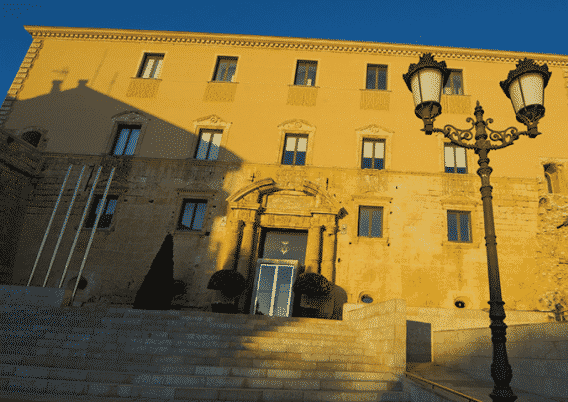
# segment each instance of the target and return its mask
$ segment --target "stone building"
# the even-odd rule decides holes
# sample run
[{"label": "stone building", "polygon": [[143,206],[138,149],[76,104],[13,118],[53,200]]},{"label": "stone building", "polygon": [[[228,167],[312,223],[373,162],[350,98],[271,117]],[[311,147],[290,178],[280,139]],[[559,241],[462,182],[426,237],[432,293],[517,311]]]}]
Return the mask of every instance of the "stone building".
[{"label": "stone building", "polygon": [[[107,301],[116,305],[131,306],[167,233],[173,236],[173,277],[184,290],[172,293],[175,308],[209,309],[213,302],[234,302],[239,312],[278,315],[311,315],[340,319],[343,307],[403,298],[410,307],[483,309],[489,298],[482,206],[474,152],[453,146],[441,134],[425,136],[402,75],[425,52],[446,63],[453,72],[442,94],[443,113],[435,124],[467,128],[478,99],[496,131],[517,124],[511,104],[498,85],[521,58],[547,64],[553,74],[545,91],[546,115],[538,126],[543,134],[535,139],[524,137],[506,149],[489,153],[502,290],[506,310],[550,309],[566,300],[568,191],[566,132],[568,125],[568,56],[486,50],[332,40],[158,31],[25,26],[34,39],[0,111],[1,133],[2,226],[0,280],[5,284],[26,285],[33,270],[30,286],[72,287],[82,269],[76,303]],[[304,297],[291,286],[302,272],[321,274],[332,286],[331,296]],[[234,269],[244,280],[244,290],[234,297],[208,288],[214,273]],[[97,206],[104,200],[104,207],[96,225]]]}]

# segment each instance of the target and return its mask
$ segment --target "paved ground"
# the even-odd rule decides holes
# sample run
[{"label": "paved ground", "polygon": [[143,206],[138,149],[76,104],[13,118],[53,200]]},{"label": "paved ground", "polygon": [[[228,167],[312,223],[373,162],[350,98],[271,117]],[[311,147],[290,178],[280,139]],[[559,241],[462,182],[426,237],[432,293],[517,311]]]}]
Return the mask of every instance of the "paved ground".
[{"label": "paved ground", "polygon": [[[416,364],[408,363],[409,372],[416,375],[446,387],[460,392],[483,402],[493,402],[489,395],[493,389],[493,382],[482,381],[474,379],[466,374],[458,371],[449,369],[432,363],[422,363]],[[514,394],[518,397],[517,402],[568,402],[568,398],[553,398],[540,395],[513,388]]]}]

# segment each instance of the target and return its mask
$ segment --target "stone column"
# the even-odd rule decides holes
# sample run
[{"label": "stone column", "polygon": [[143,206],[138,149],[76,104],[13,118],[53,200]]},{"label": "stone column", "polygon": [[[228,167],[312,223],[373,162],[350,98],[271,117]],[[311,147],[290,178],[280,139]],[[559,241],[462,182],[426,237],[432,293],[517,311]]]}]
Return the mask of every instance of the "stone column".
[{"label": "stone column", "polygon": [[242,220],[235,220],[228,223],[226,232],[221,249],[217,266],[217,270],[224,270],[222,269],[231,270],[235,265],[235,260],[237,256],[238,249],[237,251],[239,236],[244,223]]},{"label": "stone column", "polygon": [[241,244],[237,268],[237,271],[241,273],[246,280],[249,275],[250,266],[252,255],[254,232],[256,217],[256,211],[247,211],[249,216],[244,220],[244,225]]},{"label": "stone column", "polygon": [[321,245],[321,226],[318,221],[318,218],[314,217],[313,216],[311,225],[308,232],[305,261],[306,273],[318,273],[319,269],[318,265],[319,253]]},{"label": "stone column", "polygon": [[335,216],[330,216],[325,226],[325,230],[323,234],[322,245],[323,249],[322,251],[321,274],[323,276],[329,281],[333,283],[333,277],[334,261],[336,238],[337,229],[336,231]]}]

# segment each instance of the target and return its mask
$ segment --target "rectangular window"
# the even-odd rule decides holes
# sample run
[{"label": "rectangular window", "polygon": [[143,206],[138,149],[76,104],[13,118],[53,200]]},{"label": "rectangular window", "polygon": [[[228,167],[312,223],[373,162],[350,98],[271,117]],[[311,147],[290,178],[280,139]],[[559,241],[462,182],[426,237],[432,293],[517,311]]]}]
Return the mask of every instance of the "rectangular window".
[{"label": "rectangular window", "polygon": [[118,126],[117,134],[112,148],[111,155],[119,156],[124,155],[133,155],[135,150],[137,141],[140,134],[141,126],[124,125],[122,124]]},{"label": "rectangular window", "polygon": [[232,57],[220,56],[218,58],[213,80],[216,81],[221,81],[232,82],[236,69],[238,57]]},{"label": "rectangular window", "polygon": [[363,237],[382,237],[382,223],[383,207],[365,207],[361,206],[359,209],[359,219],[358,236]]},{"label": "rectangular window", "polygon": [[443,95],[463,95],[463,82],[462,71],[458,70],[451,70],[450,76],[443,90]]},{"label": "rectangular window", "polygon": [[447,216],[448,236],[448,240],[456,242],[471,242],[471,235],[470,216],[470,212],[458,211],[448,211]]},{"label": "rectangular window", "polygon": [[102,214],[99,220],[98,225],[99,229],[109,228],[114,214],[118,199],[118,195],[108,195],[105,201],[105,205],[103,210],[101,211],[103,195],[95,195],[92,203],[88,217],[85,222],[85,228],[93,228],[96,218],[96,217],[99,212]]},{"label": "rectangular window", "polygon": [[200,134],[198,147],[196,151],[195,159],[206,160],[216,160],[218,156],[220,144],[222,136],[222,130],[200,130]]},{"label": "rectangular window", "polygon": [[315,82],[317,66],[317,61],[311,61],[299,60],[298,59],[294,85],[315,86]]},{"label": "rectangular window", "polygon": [[366,89],[374,89],[387,90],[387,65],[376,65],[368,64],[367,69],[366,85]]},{"label": "rectangular window", "polygon": [[178,224],[177,230],[188,231],[198,231],[202,229],[203,222],[205,217],[206,208],[207,204],[207,200],[184,199],[182,206]]},{"label": "rectangular window", "polygon": [[384,140],[364,139],[363,142],[362,158],[362,162],[361,169],[384,169],[384,162],[385,144]]},{"label": "rectangular window", "polygon": [[458,173],[465,174],[467,173],[466,150],[465,148],[457,146],[453,144],[445,144],[444,150],[445,168],[445,173]]},{"label": "rectangular window", "polygon": [[155,79],[159,78],[163,62],[164,54],[156,54],[146,53],[141,67],[138,74],[138,78],[151,78]]},{"label": "rectangular window", "polygon": [[308,136],[290,135],[286,135],[285,144],[282,161],[282,164],[287,165],[305,165],[305,162],[307,146]]}]

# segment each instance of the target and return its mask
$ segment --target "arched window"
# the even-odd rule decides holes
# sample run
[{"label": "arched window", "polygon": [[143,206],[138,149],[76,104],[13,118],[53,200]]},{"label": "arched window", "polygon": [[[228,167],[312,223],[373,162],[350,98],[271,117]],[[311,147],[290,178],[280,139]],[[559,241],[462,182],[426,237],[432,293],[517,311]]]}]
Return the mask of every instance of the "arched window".
[{"label": "arched window", "polygon": [[21,138],[25,141],[31,144],[32,146],[37,147],[41,139],[41,133],[33,131],[32,131],[22,134]]}]

